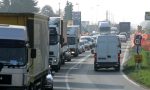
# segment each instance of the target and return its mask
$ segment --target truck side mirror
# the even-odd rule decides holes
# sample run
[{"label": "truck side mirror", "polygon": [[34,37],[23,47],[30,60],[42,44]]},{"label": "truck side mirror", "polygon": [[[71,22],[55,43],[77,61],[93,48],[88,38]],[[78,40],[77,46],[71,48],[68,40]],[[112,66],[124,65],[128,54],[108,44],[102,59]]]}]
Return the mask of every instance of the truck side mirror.
[{"label": "truck side mirror", "polygon": [[36,49],[31,49],[31,58],[36,58]]}]

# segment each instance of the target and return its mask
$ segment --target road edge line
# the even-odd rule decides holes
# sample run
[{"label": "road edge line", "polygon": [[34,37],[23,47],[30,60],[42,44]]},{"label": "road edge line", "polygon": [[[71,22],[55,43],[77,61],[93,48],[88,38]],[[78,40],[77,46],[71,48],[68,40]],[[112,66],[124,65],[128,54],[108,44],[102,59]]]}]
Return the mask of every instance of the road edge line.
[{"label": "road edge line", "polygon": [[128,77],[122,70],[123,70],[123,66],[125,62],[125,58],[127,54],[127,51],[129,47],[129,43],[128,43],[123,57],[121,65],[121,70],[122,68],[121,72],[122,76],[131,83],[139,87],[141,86],[135,82]]}]

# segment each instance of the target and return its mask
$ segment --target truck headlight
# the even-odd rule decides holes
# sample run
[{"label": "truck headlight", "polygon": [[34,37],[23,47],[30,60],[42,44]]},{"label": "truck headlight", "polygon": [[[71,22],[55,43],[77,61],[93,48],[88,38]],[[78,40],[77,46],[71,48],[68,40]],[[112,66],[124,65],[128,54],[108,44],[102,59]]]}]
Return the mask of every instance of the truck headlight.
[{"label": "truck headlight", "polygon": [[53,60],[54,63],[58,62],[57,61],[57,59]]},{"label": "truck headlight", "polygon": [[73,51],[70,53],[74,54],[76,52]]}]

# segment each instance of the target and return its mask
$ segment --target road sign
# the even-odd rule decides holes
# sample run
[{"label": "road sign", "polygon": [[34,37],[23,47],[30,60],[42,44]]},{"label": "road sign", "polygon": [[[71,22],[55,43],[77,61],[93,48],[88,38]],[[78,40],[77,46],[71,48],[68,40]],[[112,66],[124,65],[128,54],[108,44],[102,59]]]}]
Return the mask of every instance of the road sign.
[{"label": "road sign", "polygon": [[134,55],[134,59],[136,63],[141,63],[142,61],[142,55]]},{"label": "road sign", "polygon": [[145,12],[145,20],[150,20],[150,12]]},{"label": "road sign", "polygon": [[136,35],[134,38],[134,44],[137,45],[141,45],[141,41],[142,37],[141,35]]}]

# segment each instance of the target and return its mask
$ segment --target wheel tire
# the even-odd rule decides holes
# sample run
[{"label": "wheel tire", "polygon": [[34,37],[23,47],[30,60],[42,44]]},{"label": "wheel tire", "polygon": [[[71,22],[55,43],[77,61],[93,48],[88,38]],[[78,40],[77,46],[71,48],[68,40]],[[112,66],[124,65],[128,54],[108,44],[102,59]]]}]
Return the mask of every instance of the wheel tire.
[{"label": "wheel tire", "polygon": [[46,90],[45,85],[46,76],[41,79],[41,84],[40,89],[42,90]]},{"label": "wheel tire", "polygon": [[29,87],[29,90],[36,90],[36,86],[33,84],[32,83]]},{"label": "wheel tire", "polygon": [[70,58],[68,59],[67,60],[67,61],[71,61],[71,58]]},{"label": "wheel tire", "polygon": [[115,71],[120,71],[120,66],[116,67],[115,66]]},{"label": "wheel tire", "polygon": [[74,54],[74,57],[77,57],[78,55],[79,54]]},{"label": "wheel tire", "polygon": [[59,65],[53,70],[56,72],[58,72],[60,69],[60,65]]},{"label": "wheel tire", "polygon": [[98,67],[97,69],[96,65],[94,65],[94,71],[98,71]]},{"label": "wheel tire", "polygon": [[50,90],[53,90],[53,84],[52,87]]},{"label": "wheel tire", "polygon": [[56,69],[53,71],[57,72],[60,70]]},{"label": "wheel tire", "polygon": [[62,60],[62,63],[60,64],[65,65],[65,60]]}]

